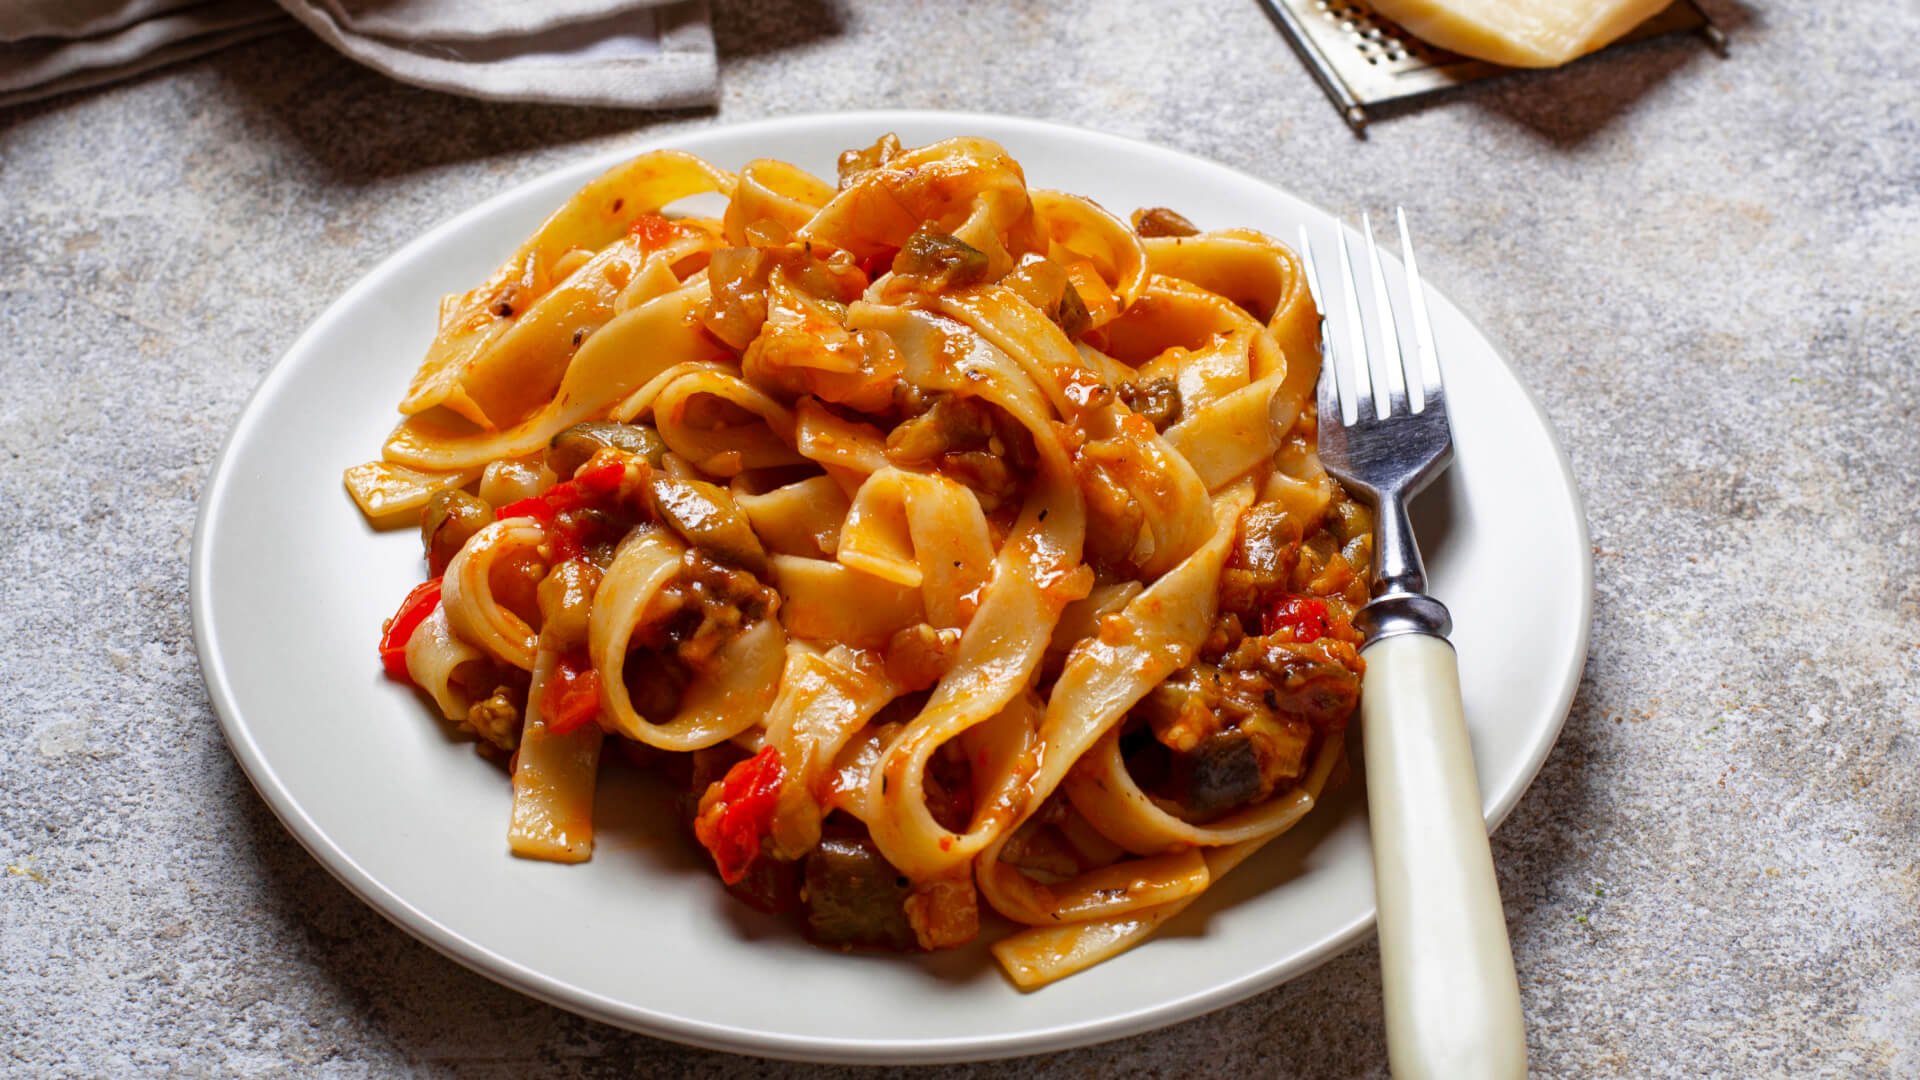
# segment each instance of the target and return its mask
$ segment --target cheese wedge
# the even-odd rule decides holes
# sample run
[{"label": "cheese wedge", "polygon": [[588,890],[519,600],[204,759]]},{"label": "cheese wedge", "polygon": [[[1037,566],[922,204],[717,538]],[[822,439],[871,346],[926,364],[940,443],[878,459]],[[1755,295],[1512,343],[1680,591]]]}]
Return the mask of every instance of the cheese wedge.
[{"label": "cheese wedge", "polygon": [[1425,42],[1471,57],[1514,67],[1553,67],[1609,44],[1666,7],[1670,0],[1368,0],[1371,7]]}]

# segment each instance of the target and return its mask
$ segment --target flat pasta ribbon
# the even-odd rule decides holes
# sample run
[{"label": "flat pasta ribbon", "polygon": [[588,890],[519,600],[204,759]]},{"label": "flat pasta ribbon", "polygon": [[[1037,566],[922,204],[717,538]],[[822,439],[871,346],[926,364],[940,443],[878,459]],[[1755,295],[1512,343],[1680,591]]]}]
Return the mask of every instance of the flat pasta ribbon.
[{"label": "flat pasta ribbon", "polygon": [[689,751],[711,746],[737,735],[761,721],[774,698],[784,660],[785,635],[776,619],[762,618],[718,650],[711,669],[688,687],[673,718],[654,723],[636,712],[623,675],[635,632],[659,618],[654,606],[663,589],[679,575],[687,546],[663,527],[643,527],[625,542],[602,578],[593,599],[588,648],[595,670],[601,675],[601,705],[615,732],[660,750]]},{"label": "flat pasta ribbon", "polygon": [[518,324],[514,321],[554,285],[553,268],[574,250],[600,251],[619,240],[640,219],[680,199],[705,192],[731,193],[734,183],[732,176],[689,154],[667,150],[645,154],[613,168],[582,189],[550,217],[485,283],[443,306],[440,331],[399,407],[410,416],[441,406],[483,429],[493,423],[468,381],[477,358]]}]

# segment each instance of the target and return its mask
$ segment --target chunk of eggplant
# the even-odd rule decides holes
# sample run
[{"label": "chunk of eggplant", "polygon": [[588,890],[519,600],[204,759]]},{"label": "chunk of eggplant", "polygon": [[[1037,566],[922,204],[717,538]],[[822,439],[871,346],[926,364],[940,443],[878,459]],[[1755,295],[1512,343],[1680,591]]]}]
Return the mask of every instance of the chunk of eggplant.
[{"label": "chunk of eggplant", "polygon": [[1091,327],[1091,318],[1080,295],[1073,285],[1064,268],[1050,259],[1031,255],[1017,269],[1000,279],[999,284],[1009,288],[1060,326],[1069,338],[1077,338]]},{"label": "chunk of eggplant", "polygon": [[1183,237],[1197,235],[1199,230],[1184,216],[1168,208],[1157,207],[1136,210],[1132,217],[1132,222],[1138,235],[1145,237]]},{"label": "chunk of eggplant", "polygon": [[868,839],[849,837],[827,837],[805,858],[803,898],[808,936],[820,944],[898,949],[912,949],[917,941],[903,906],[910,892],[908,883]]},{"label": "chunk of eggplant", "polygon": [[1146,418],[1160,431],[1164,431],[1179,419],[1182,405],[1180,394],[1176,382],[1167,376],[1122,384],[1119,391],[1121,398],[1133,412]]},{"label": "chunk of eggplant", "polygon": [[440,576],[448,564],[470,538],[494,520],[493,508],[482,499],[456,488],[436,491],[422,511],[421,534],[431,576]]},{"label": "chunk of eggplant", "polygon": [[989,269],[988,255],[950,234],[942,232],[924,224],[920,229],[910,236],[893,260],[893,272],[930,278],[936,288],[961,288],[975,284],[984,279]]},{"label": "chunk of eggplant", "polygon": [[692,545],[717,559],[764,577],[769,566],[765,550],[752,529],[750,521],[726,489],[707,482],[655,473],[648,480],[650,499],[658,516]]},{"label": "chunk of eggplant", "polygon": [[1184,781],[1186,807],[1194,813],[1203,816],[1214,814],[1249,801],[1259,793],[1262,781],[1259,759],[1250,737],[1243,732],[1230,730],[1203,739],[1190,752],[1176,756],[1176,772]]},{"label": "chunk of eggplant", "polygon": [[562,480],[570,479],[576,471],[602,449],[612,448],[647,460],[650,465],[657,467],[667,448],[654,429],[646,425],[624,424],[608,421],[597,421],[577,424],[561,432],[550,441],[546,454],[547,466]]}]

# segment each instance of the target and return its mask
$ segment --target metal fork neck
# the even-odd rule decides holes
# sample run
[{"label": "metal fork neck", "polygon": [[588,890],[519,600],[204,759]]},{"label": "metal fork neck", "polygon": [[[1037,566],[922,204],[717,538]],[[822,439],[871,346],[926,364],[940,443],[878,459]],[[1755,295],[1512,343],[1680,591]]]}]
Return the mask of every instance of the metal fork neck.
[{"label": "metal fork neck", "polygon": [[1375,499],[1376,523],[1372,581],[1373,599],[1355,616],[1356,627],[1366,634],[1369,643],[1400,634],[1417,633],[1446,638],[1452,627],[1450,615],[1444,605],[1427,594],[1427,578],[1409,518],[1401,501],[1390,498]]},{"label": "metal fork neck", "polygon": [[1354,624],[1366,637],[1368,646],[1390,637],[1408,634],[1421,634],[1446,640],[1452,628],[1450,614],[1442,603],[1428,595],[1413,593],[1391,593],[1377,596],[1354,617]]}]

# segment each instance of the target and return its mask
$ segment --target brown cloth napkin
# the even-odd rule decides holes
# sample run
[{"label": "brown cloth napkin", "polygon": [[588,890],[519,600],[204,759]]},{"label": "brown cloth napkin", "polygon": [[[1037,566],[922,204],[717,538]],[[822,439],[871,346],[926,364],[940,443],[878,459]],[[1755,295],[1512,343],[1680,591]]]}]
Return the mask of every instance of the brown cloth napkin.
[{"label": "brown cloth napkin", "polygon": [[711,104],[717,96],[717,67],[706,0],[292,0],[142,0],[5,0],[0,3],[0,106],[113,80],[290,27],[287,14],[350,57],[405,83],[481,98],[606,106],[669,108]]}]

